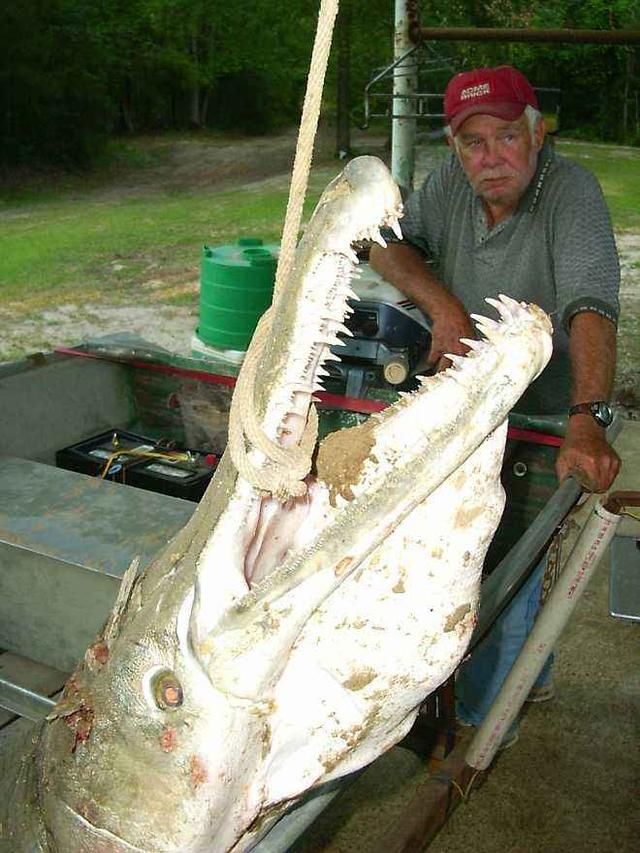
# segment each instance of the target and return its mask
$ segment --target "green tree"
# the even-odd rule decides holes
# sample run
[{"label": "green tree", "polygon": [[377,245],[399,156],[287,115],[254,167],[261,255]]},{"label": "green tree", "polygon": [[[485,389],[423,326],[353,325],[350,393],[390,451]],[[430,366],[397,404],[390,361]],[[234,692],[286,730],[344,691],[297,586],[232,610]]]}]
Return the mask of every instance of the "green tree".
[{"label": "green tree", "polygon": [[21,4],[5,4],[0,23],[0,49],[3,58],[0,70],[0,107],[2,111],[3,130],[0,141],[0,162],[5,165],[38,162],[81,163],[90,161],[93,152],[105,138],[111,118],[111,104],[105,72],[105,47],[96,25],[96,12],[90,0],[26,0]]}]

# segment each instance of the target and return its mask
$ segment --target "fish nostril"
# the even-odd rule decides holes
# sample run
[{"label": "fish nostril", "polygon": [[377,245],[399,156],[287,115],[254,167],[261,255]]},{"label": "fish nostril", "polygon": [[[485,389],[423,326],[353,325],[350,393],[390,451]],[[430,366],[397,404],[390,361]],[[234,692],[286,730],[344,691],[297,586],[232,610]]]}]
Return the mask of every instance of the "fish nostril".
[{"label": "fish nostril", "polygon": [[159,671],[153,678],[151,683],[155,703],[160,709],[167,710],[174,710],[180,707],[183,703],[184,698],[182,686],[174,673],[167,670]]}]

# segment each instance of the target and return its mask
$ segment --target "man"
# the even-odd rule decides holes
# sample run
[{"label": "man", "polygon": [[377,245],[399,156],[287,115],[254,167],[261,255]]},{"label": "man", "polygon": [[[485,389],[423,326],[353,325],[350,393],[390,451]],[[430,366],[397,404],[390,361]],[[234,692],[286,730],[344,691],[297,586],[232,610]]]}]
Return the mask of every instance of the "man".
[{"label": "man", "polygon": [[[513,67],[502,66],[459,73],[448,83],[444,100],[447,140],[453,151],[407,201],[402,226],[404,241],[371,249],[370,264],[432,319],[432,345],[428,362],[439,369],[448,366],[447,353],[463,354],[468,348],[459,340],[476,336],[468,314],[488,312],[484,298],[504,293],[520,300],[536,302],[550,314],[554,325],[554,353],[548,367],[523,396],[515,409],[528,414],[569,413],[567,431],[555,465],[560,482],[572,473],[588,491],[606,491],[618,472],[620,460],[604,436],[615,366],[619,268],[609,217],[599,185],[589,172],[557,155],[545,138],[545,127],[533,88],[524,75]],[[473,725],[482,721],[528,634],[537,608],[542,572],[541,567],[516,597],[490,636],[463,670],[456,689],[462,715]],[[547,684],[541,683],[542,695],[551,693]]]}]

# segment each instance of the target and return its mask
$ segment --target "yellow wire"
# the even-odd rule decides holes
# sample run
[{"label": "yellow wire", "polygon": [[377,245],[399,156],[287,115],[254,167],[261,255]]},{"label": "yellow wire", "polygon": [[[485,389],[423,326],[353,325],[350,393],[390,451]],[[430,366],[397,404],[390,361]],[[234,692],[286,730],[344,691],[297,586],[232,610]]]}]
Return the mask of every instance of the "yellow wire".
[{"label": "yellow wire", "polygon": [[164,452],[158,451],[141,451],[137,449],[121,449],[111,454],[106,461],[100,476],[103,480],[106,477],[113,462],[120,456],[137,456],[149,458],[162,459],[174,461],[187,461],[189,457],[187,454],[175,451]]}]

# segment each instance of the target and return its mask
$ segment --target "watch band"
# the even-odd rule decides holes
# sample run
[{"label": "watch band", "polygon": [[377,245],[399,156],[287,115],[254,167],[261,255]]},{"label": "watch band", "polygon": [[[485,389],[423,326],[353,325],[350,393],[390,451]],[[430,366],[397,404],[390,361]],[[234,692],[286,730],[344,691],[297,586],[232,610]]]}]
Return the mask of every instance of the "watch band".
[{"label": "watch band", "polygon": [[574,405],[569,408],[568,413],[569,417],[576,414],[585,414],[592,415],[592,408],[594,403],[598,403],[601,401],[595,401],[591,402],[587,402],[581,403]]},{"label": "watch band", "polygon": [[569,417],[578,414],[588,414],[595,420],[597,424],[605,428],[609,426],[613,420],[613,413],[607,401],[603,400],[597,400],[577,404],[570,407],[568,411]]}]

